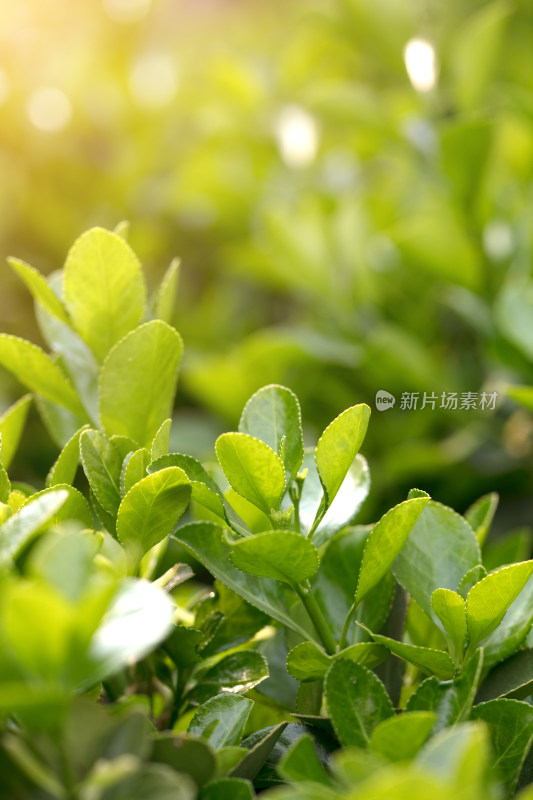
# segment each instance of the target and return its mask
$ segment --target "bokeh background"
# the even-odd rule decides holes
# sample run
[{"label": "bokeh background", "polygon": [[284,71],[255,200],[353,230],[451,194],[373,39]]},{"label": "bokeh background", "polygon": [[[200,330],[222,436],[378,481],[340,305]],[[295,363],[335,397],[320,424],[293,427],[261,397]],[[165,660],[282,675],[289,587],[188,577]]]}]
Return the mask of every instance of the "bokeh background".
[{"label": "bokeh background", "polygon": [[[533,7],[529,0],[267,0],[0,0],[0,317],[2,330],[40,342],[29,298],[4,260],[14,254],[47,273],[61,266],[72,241],[92,224],[113,228],[124,219],[131,222],[129,237],[154,287],[174,255],[182,258],[176,325],[186,343],[173,436],[175,446],[205,459],[218,432],[235,426],[245,400],[261,385],[274,381],[289,385],[299,395],[310,441],[344,407],[365,401],[375,408],[364,449],[373,474],[373,490],[362,514],[371,521],[415,485],[462,511],[481,494],[495,489],[502,496],[495,529],[526,525],[532,517],[533,416],[505,396],[505,385],[533,383],[533,287],[531,276],[533,173]],[[12,475],[39,485],[58,452],[35,413],[31,417]],[[485,392],[499,391],[496,410],[400,409],[401,392]],[[2,369],[0,373],[0,412],[23,391]],[[398,397],[393,410],[377,412],[373,398],[382,389]]]}]

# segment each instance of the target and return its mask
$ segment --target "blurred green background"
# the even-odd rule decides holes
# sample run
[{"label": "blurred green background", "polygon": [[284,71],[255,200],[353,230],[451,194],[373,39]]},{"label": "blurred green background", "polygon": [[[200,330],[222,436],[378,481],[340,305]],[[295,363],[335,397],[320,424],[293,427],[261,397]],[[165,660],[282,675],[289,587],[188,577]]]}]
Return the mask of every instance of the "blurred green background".
[{"label": "blurred green background", "polygon": [[[531,276],[533,173],[533,7],[528,0],[481,2],[477,0],[167,0],[0,0],[0,317],[2,330],[40,342],[29,298],[4,261],[9,254],[23,258],[47,274],[61,265],[73,240],[92,224],[113,228],[122,220],[131,220],[129,239],[155,284],[174,255],[183,258],[176,323],[186,345],[173,438],[175,447],[205,459],[218,432],[235,426],[247,396],[267,382],[282,382],[298,393],[311,435],[349,405],[366,401],[374,409],[365,448],[373,477],[373,490],[362,515],[371,520],[415,485],[462,511],[481,494],[497,489],[503,498],[496,527],[511,527],[531,521],[532,416],[504,396],[507,383],[533,383],[533,287]],[[33,414],[12,476],[40,484],[58,450]],[[439,407],[442,392],[499,392],[496,410],[447,410]],[[401,410],[402,392],[436,393],[436,409]],[[0,413],[22,391],[3,370],[0,375]],[[374,408],[378,389],[394,393],[397,405],[384,413]]]}]

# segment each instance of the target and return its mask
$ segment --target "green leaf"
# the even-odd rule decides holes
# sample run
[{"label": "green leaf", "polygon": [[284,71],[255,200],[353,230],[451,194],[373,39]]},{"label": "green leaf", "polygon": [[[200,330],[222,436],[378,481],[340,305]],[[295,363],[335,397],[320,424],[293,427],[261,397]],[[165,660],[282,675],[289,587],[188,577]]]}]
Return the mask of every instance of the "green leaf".
[{"label": "green leaf", "polygon": [[91,668],[86,677],[84,684],[90,686],[136,661],[140,661],[160,644],[167,636],[172,629],[172,619],[175,607],[169,595],[148,581],[134,578],[128,578],[123,580],[91,642],[89,655],[91,662]]},{"label": "green leaf", "polygon": [[437,719],[434,728],[434,733],[468,718],[481,677],[483,664],[483,649],[478,649],[466,665],[461,674],[452,681],[440,682],[435,676],[423,681],[409,700],[406,707],[406,711],[431,711],[436,713]]},{"label": "green leaf", "polygon": [[61,522],[69,520],[77,520],[83,523],[83,527],[91,528],[93,524],[93,517],[88,503],[83,495],[75,488],[67,484],[57,484],[52,487],[43,490],[32,495],[30,499],[26,501],[25,506],[34,501],[35,499],[49,495],[59,490],[65,491],[67,495],[66,499],[61,506],[46,523],[48,525],[56,525]]},{"label": "green leaf", "polygon": [[243,572],[261,577],[279,580],[291,585],[295,585],[310,577],[317,571],[319,562],[317,550],[310,542],[299,534],[286,531],[269,531],[238,541],[233,545],[231,553],[231,563]]},{"label": "green leaf", "polygon": [[120,503],[117,518],[117,536],[120,542],[138,558],[139,558],[171,532],[186,509],[190,499],[191,490],[189,481],[184,471],[177,467],[169,467],[144,478],[138,482],[129,490]]},{"label": "green leaf", "polygon": [[167,454],[168,454],[170,433],[172,419],[168,417],[161,425],[154,437],[151,448],[151,461],[153,461]]},{"label": "green leaf", "polygon": [[26,421],[29,409],[32,399],[32,395],[25,395],[7,409],[0,417],[1,458],[4,468],[8,470],[17,449]]},{"label": "green leaf", "polygon": [[388,657],[388,649],[371,642],[357,643],[346,648],[331,656],[327,655],[322,649],[312,642],[302,642],[295,646],[289,653],[287,659],[287,670],[292,677],[302,682],[321,680],[327,672],[333,661],[341,658],[352,660],[369,668],[375,667]]},{"label": "green leaf", "polygon": [[179,364],[183,348],[181,337],[174,328],[159,320],[154,320],[138,327],[129,333],[111,349],[102,365],[99,388],[99,409],[102,425],[107,434],[120,434],[130,437],[143,446],[150,447],[153,439],[161,425],[171,414],[175,391]]},{"label": "green leaf", "polygon": [[355,745],[363,748],[367,746],[374,728],[386,718],[393,716],[393,706],[383,684],[375,674],[355,662],[343,659],[334,662],[328,671],[325,682],[326,703],[337,737],[343,746]]},{"label": "green leaf", "polygon": [[60,368],[41,348],[25,340],[18,337],[2,333],[0,337],[0,364],[14,374],[16,378],[32,392],[40,394],[45,398],[69,410],[82,420],[86,420],[86,413],[72,385]]},{"label": "green leaf", "polygon": [[486,576],[487,572],[483,565],[479,564],[467,571],[459,583],[457,588],[457,592],[465,601],[471,588]]},{"label": "green leaf", "polygon": [[[358,454],[350,468],[334,500],[322,518],[312,537],[313,542],[318,548],[339,531],[354,520],[370,490],[370,478],[368,466],[365,458]],[[306,452],[302,464],[301,471],[308,470],[303,486],[299,509],[301,527],[303,531],[310,531],[317,516],[323,497],[323,489],[314,459],[314,452]]]},{"label": "green leaf", "polygon": [[414,665],[425,674],[429,675],[433,674],[444,680],[448,679],[454,676],[455,672],[455,668],[450,656],[446,652],[429,648],[417,646],[398,641],[394,639],[369,632],[375,642],[384,646],[393,654]]},{"label": "green leaf", "polygon": [[216,761],[214,752],[204,740],[183,734],[177,735],[170,731],[167,731],[158,735],[153,741],[153,748],[150,761],[167,764],[173,768],[176,772],[190,775],[200,788],[215,775]]},{"label": "green leaf", "polygon": [[313,638],[300,623],[288,606],[284,587],[279,581],[262,579],[250,576],[233,566],[230,561],[231,545],[226,541],[223,528],[213,523],[197,522],[183,526],[174,534],[174,538],[185,546],[193,556],[199,560],[214,577],[249,603],[296,632],[305,639]]},{"label": "green leaf", "polygon": [[331,786],[332,782],[317,756],[313,739],[309,734],[304,734],[289,747],[278,766],[278,770],[282,778],[290,782],[300,782],[311,781],[315,783]]},{"label": "green leaf", "polygon": [[501,623],[483,642],[483,646],[485,653],[485,667],[491,667],[495,664],[507,658],[524,644],[532,625],[533,619],[533,575],[518,596],[510,606]]},{"label": "green leaf", "polygon": [[[445,797],[481,798],[490,796],[487,775],[491,757],[490,743],[486,727],[478,722],[465,722],[458,726],[442,731],[428,741],[414,761],[414,765],[417,770],[421,768],[424,774],[431,773],[438,781],[438,786],[444,789]],[[434,797],[436,793],[432,792],[426,796]]]},{"label": "green leaf", "polygon": [[[533,387],[527,386],[507,386],[506,394],[518,403],[533,412]],[[532,350],[533,352],[533,345]]]},{"label": "green leaf", "polygon": [[61,451],[56,461],[50,470],[46,478],[46,486],[47,488],[60,484],[73,484],[77,469],[80,462],[80,440],[81,434],[90,427],[87,424],[77,431],[67,442]]},{"label": "green leaf", "polygon": [[134,485],[145,477],[147,473],[147,468],[150,462],[150,452],[145,448],[141,448],[131,453],[124,461],[122,466],[120,480],[120,492],[123,497]]},{"label": "green leaf", "polygon": [[372,588],[382,579],[403,546],[427,503],[429,498],[418,498],[408,500],[396,506],[387,512],[374,527],[367,540],[363,556],[355,598],[355,603],[359,604]]},{"label": "green leaf", "polygon": [[140,322],[144,314],[145,300],[145,289],[141,266],[133,251],[124,240],[112,232],[99,228],[93,228],[78,238],[70,250],[65,263],[63,285],[64,302],[75,328],[101,362],[111,348]]},{"label": "green leaf", "polygon": [[474,530],[480,547],[482,547],[486,539],[499,502],[499,495],[494,492],[478,499],[467,511],[464,516]]},{"label": "green leaf", "polygon": [[365,404],[360,404],[347,409],[334,419],[324,431],[317,444],[315,451],[315,459],[318,473],[326,494],[326,506],[329,507],[342,484],[363,442],[366,432],[370,415],[370,408]]},{"label": "green leaf", "polygon": [[154,316],[172,326],[175,310],[175,303],[181,262],[179,258],[175,258],[171,262],[162,280],[155,299],[154,308]]},{"label": "green leaf", "polygon": [[54,515],[68,499],[68,492],[64,490],[54,490],[34,500],[30,499],[17,513],[8,518],[0,528],[0,562],[5,563],[16,557],[28,542],[52,519]]},{"label": "green leaf", "polygon": [[470,650],[479,642],[491,633],[502,621],[509,607],[524,587],[533,573],[533,560],[503,567],[487,576],[473,586],[468,594],[466,602],[466,617],[470,642],[469,646]]},{"label": "green leaf", "polygon": [[239,778],[253,780],[263,766],[265,762],[287,725],[287,722],[281,722],[265,734],[256,744],[252,746],[248,752],[231,770],[229,774],[231,778]]},{"label": "green leaf", "polygon": [[104,510],[114,518],[116,517],[121,500],[120,489],[120,477],[122,462],[119,452],[103,433],[93,430],[83,430],[80,435],[80,453],[82,465],[89,484],[97,500]]},{"label": "green leaf", "polygon": [[[371,530],[370,526],[356,526],[340,532],[332,538],[322,556],[319,571],[313,582],[313,592],[335,638],[339,640],[343,629],[343,624],[352,605],[356,590],[359,571],[367,538]],[[385,622],[391,609],[395,585],[396,585],[390,571],[367,596],[358,609],[358,619],[373,630],[379,630]],[[357,632],[356,625],[350,627],[348,634],[348,641],[352,641]]]},{"label": "green leaf", "polygon": [[255,650],[241,650],[224,657],[202,675],[195,687],[187,694],[187,701],[200,705],[215,695],[229,693],[234,694],[247,692],[269,677],[268,665],[264,657]]},{"label": "green leaf", "polygon": [[253,700],[237,696],[225,696],[221,695],[210,699],[197,710],[188,728],[188,732],[193,735],[199,736],[208,741],[215,750],[225,746],[237,745],[240,741],[243,730],[253,706]]},{"label": "green leaf", "polygon": [[452,656],[456,662],[462,657],[463,649],[467,631],[465,602],[459,594],[448,589],[438,589],[432,594],[431,603],[434,612],[441,624],[450,641]]},{"label": "green leaf", "polygon": [[510,795],[516,786],[524,760],[531,746],[533,739],[533,707],[527,703],[509,699],[498,699],[476,705],[472,711],[470,718],[484,720],[489,726],[490,736],[495,756],[493,767],[502,779]]},{"label": "green leaf", "polygon": [[188,776],[176,772],[168,766],[163,764],[142,764],[136,771],[102,791],[98,796],[98,800],[146,800],[146,798],[157,798],[157,800],[196,800],[196,788],[192,780]]},{"label": "green leaf", "polygon": [[221,778],[207,784],[201,791],[198,800],[253,800],[254,794],[252,787],[249,781],[239,778]]},{"label": "green leaf", "polygon": [[413,758],[428,738],[436,720],[436,714],[426,711],[403,712],[400,716],[391,717],[383,721],[374,729],[370,738],[369,746],[371,750],[391,761],[399,761]]},{"label": "green leaf", "polygon": [[452,510],[433,501],[429,501],[420,516],[404,546],[396,558],[392,570],[399,583],[416,601],[427,614],[433,618],[433,611],[431,605],[431,596],[437,588],[447,588],[457,592],[459,583],[466,572],[480,563],[480,552],[476,537],[470,526],[462,517]]},{"label": "green leaf", "polygon": [[301,413],[299,403],[295,394],[285,387],[273,384],[262,388],[249,399],[243,410],[239,425],[239,431],[249,435],[264,442],[279,456],[283,447],[283,461],[288,484],[296,475],[302,463],[304,454],[303,435],[301,425]]},{"label": "green leaf", "polygon": [[222,434],[217,440],[215,445],[217,457],[227,479],[236,492],[259,508],[267,515],[278,508],[285,489],[285,473],[281,459],[267,444],[247,434],[234,432]]},{"label": "green leaf", "polygon": [[479,106],[492,74],[500,59],[500,46],[503,40],[505,27],[511,8],[506,2],[491,2],[481,6],[464,21],[458,31],[453,49],[451,66],[455,83],[456,97],[461,110],[470,110]]},{"label": "green leaf", "polygon": [[482,702],[503,697],[522,700],[533,692],[533,649],[529,648],[518,652],[509,659],[492,670],[481,686],[476,697],[477,702]]},{"label": "green leaf", "polygon": [[25,284],[35,301],[41,305],[48,313],[53,315],[67,325],[69,325],[70,321],[63,304],[48,283],[44,276],[36,269],[20,259],[14,258],[8,258],[9,264]]}]

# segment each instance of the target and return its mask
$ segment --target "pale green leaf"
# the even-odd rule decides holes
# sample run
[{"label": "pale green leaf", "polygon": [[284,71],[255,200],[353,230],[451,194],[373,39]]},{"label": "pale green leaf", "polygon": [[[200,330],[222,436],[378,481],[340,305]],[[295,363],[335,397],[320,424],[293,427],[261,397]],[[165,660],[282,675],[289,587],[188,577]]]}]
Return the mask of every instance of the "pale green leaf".
[{"label": "pale green leaf", "polygon": [[91,670],[85,682],[89,685],[110,675],[135,661],[139,661],[161,643],[172,630],[172,618],[175,606],[169,595],[148,581],[131,578],[124,580],[94,635],[91,642],[89,656],[92,663]]},{"label": "pale green leaf", "polygon": [[132,438],[142,446],[150,447],[153,439],[164,420],[170,416],[173,404],[179,364],[183,348],[181,337],[174,329],[162,321],[154,320],[138,327],[118,342],[107,355],[101,370],[99,392],[99,408],[102,425],[107,434],[120,434]]},{"label": "pale green leaf", "polygon": [[247,573],[261,577],[280,580],[291,585],[295,585],[312,576],[318,568],[319,561],[317,549],[306,539],[299,534],[286,531],[269,531],[240,540],[233,545],[231,553],[231,560],[234,566]]},{"label": "pale green leaf", "polygon": [[355,599],[358,605],[371,589],[383,578],[406,541],[429,499],[428,497],[407,500],[388,511],[374,527],[367,540],[363,556]]},{"label": "pale green leaf", "polygon": [[171,532],[186,509],[190,499],[191,492],[190,483],[184,471],[177,467],[169,467],[144,478],[135,484],[127,493],[120,503],[117,518],[117,538],[136,558],[140,557]]},{"label": "pale green leaf", "polygon": [[173,259],[163,277],[155,299],[154,308],[154,316],[159,319],[171,325],[174,318],[176,295],[178,284],[180,268],[180,258]]},{"label": "pale green leaf", "polygon": [[48,313],[56,317],[68,326],[70,321],[63,304],[51,287],[44,276],[36,269],[20,259],[14,258],[7,258],[10,265],[27,287],[36,302],[40,304]]},{"label": "pale green leaf", "polygon": [[319,476],[327,496],[327,506],[331,505],[346,476],[351,465],[361,446],[365,436],[370,415],[370,408],[365,404],[360,404],[347,409],[334,419],[324,431],[317,444],[315,451],[315,459]]},{"label": "pale green leaf", "polygon": [[494,492],[478,499],[465,513],[465,519],[469,522],[475,533],[480,547],[482,547],[486,539],[498,505],[499,499],[499,495]]},{"label": "pale green leaf", "polygon": [[64,270],[64,302],[76,330],[92,350],[99,361],[103,360],[113,345],[139,324],[144,314],[145,300],[145,287],[140,263],[128,244],[120,236],[100,228],[93,228],[78,238],[68,253]]},{"label": "pale green leaf", "polygon": [[168,417],[161,425],[157,431],[152,442],[151,451],[151,462],[163,456],[168,454],[170,434],[172,419]]},{"label": "pale green leaf", "polygon": [[18,446],[26,421],[29,409],[32,399],[32,395],[25,395],[8,408],[0,417],[1,457],[2,464],[6,470],[9,468]]},{"label": "pale green leaf", "polygon": [[438,589],[432,594],[431,601],[431,605],[436,616],[442,625],[448,637],[452,647],[452,656],[456,662],[461,657],[467,632],[465,602],[459,594],[448,589]]},{"label": "pale green leaf", "polygon": [[80,455],[83,468],[90,486],[97,500],[104,510],[114,518],[116,516],[121,499],[120,490],[120,477],[122,462],[119,452],[103,433],[93,430],[84,430],[80,436]]},{"label": "pale green leaf", "polygon": [[525,586],[533,572],[533,560],[504,567],[490,574],[477,583],[469,591],[466,602],[466,617],[471,648],[497,628],[502,621],[509,607]]},{"label": "pale green leaf", "polygon": [[304,453],[303,436],[301,426],[301,413],[299,403],[295,394],[285,387],[273,384],[262,388],[249,399],[243,410],[239,424],[239,431],[259,439],[267,444],[276,453],[281,456],[281,451],[283,447],[283,455],[282,460],[284,464],[288,483],[295,477],[302,463]]},{"label": "pale green leaf", "polygon": [[72,484],[74,480],[78,466],[80,462],[80,438],[83,431],[88,430],[89,426],[82,426],[66,443],[48,474],[46,480],[46,486],[51,487],[58,484]]},{"label": "pale green leaf", "polygon": [[453,663],[450,657],[446,652],[429,648],[417,646],[398,641],[394,639],[369,632],[375,642],[384,646],[393,654],[414,665],[426,675],[435,675],[441,679],[446,680],[452,678],[456,671]]},{"label": "pale green leaf", "polygon": [[86,420],[86,413],[72,385],[60,368],[41,348],[21,338],[6,334],[0,334],[0,363],[14,375],[24,385],[31,391],[69,410],[82,420]]},{"label": "pale green leaf", "polygon": [[28,542],[45,526],[68,499],[68,492],[64,490],[53,490],[45,495],[29,501],[16,513],[7,519],[0,528],[0,562],[5,563],[16,557]]},{"label": "pale green leaf", "polygon": [[434,725],[436,718],[434,713],[426,711],[411,711],[386,719],[375,728],[370,738],[369,746],[371,750],[391,761],[397,761],[413,758],[428,738]]},{"label": "pale green leaf", "polygon": [[269,515],[272,510],[278,509],[285,487],[285,474],[281,459],[267,444],[245,433],[224,433],[216,440],[216,453],[225,475],[234,490]]},{"label": "pale green leaf", "polygon": [[150,452],[145,448],[141,448],[133,452],[124,460],[121,472],[120,481],[120,490],[122,497],[139,481],[145,477],[147,473],[147,468],[150,462]]}]

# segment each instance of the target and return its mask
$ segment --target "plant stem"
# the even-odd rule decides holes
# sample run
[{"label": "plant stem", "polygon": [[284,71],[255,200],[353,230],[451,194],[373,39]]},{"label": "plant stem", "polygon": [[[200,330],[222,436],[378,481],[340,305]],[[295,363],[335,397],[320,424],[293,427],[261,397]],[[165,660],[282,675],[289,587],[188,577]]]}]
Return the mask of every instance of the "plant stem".
[{"label": "plant stem", "polygon": [[345,649],[349,628],[352,623],[359,605],[354,602],[351,607],[346,618],[342,631],[340,640],[339,645],[339,650]]},{"label": "plant stem", "polygon": [[303,603],[312,621],[318,635],[326,651],[330,655],[334,655],[336,651],[336,644],[330,631],[326,621],[316,600],[309,587],[308,582],[306,584],[297,584],[295,588]]}]

